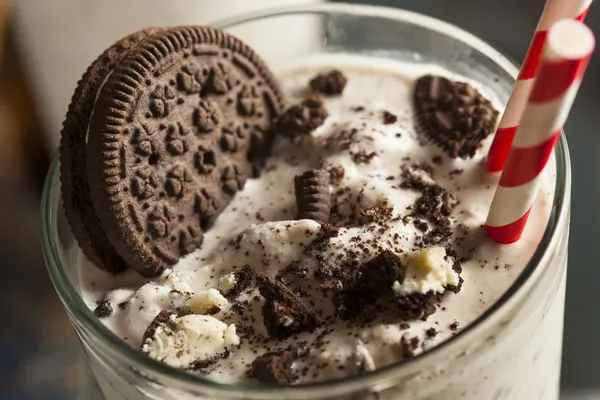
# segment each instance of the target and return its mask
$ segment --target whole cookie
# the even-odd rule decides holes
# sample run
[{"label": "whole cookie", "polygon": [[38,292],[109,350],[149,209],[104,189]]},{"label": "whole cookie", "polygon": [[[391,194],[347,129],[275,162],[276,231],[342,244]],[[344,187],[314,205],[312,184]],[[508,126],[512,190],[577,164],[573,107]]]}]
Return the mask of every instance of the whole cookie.
[{"label": "whole cookie", "polygon": [[204,27],[179,27],[153,36],[144,41],[118,65],[101,90],[92,115],[87,152],[87,170],[94,206],[110,242],[127,263],[145,276],[153,276],[177,262],[180,257],[196,249],[202,242],[203,233],[256,169],[256,165],[268,152],[272,138],[271,124],[284,107],[283,97],[272,74],[256,54],[239,40],[216,29]]},{"label": "whole cookie", "polygon": [[145,38],[161,30],[160,28],[149,28],[132,34],[118,41],[95,60],[88,69],[78,83],[68,109],[61,133],[60,159],[61,163],[61,188],[65,212],[72,231],[81,248],[88,258],[99,267],[111,273],[116,273],[126,268],[126,263],[117,253],[110,243],[101,226],[92,203],[86,170],[86,144],[88,127],[91,115],[98,92],[106,78],[123,58]]}]

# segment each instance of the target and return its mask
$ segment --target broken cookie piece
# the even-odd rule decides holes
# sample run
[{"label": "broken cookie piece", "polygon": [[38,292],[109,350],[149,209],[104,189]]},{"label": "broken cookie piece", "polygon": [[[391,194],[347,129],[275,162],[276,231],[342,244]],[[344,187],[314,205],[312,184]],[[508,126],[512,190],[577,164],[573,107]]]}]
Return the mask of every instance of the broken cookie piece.
[{"label": "broken cookie piece", "polygon": [[277,351],[266,353],[256,358],[252,363],[252,372],[255,378],[261,382],[266,383],[274,383],[280,385],[290,385],[296,378],[293,369],[293,363],[297,356],[297,352],[290,349]]},{"label": "broken cookie piece", "polygon": [[462,283],[460,263],[453,252],[448,253],[446,249],[438,246],[432,247],[408,253],[404,258],[408,268],[404,282],[394,281],[392,288],[396,295],[396,312],[399,317],[406,320],[425,319],[436,311],[436,306],[447,291],[451,291],[456,293],[460,291]]},{"label": "broken cookie piece", "polygon": [[333,70],[326,73],[320,74],[311,79],[309,83],[312,90],[326,95],[340,95],[343,91],[346,86],[348,80],[344,74],[339,70]]},{"label": "broken cookie piece", "polygon": [[377,256],[361,265],[357,271],[357,275],[344,291],[337,296],[336,301],[337,310],[341,317],[345,319],[350,319],[358,316],[370,305],[386,294],[390,293],[395,282],[403,282],[406,274],[406,266],[404,266],[399,257],[390,251],[383,251]]},{"label": "broken cookie piece", "polygon": [[93,312],[96,317],[101,318],[106,318],[111,316],[113,312],[113,309],[110,300],[106,298],[103,299],[98,302],[96,307]]},{"label": "broken cookie piece", "polygon": [[257,277],[258,289],[265,300],[262,310],[264,324],[270,337],[279,340],[284,339],[296,333],[314,331],[320,323],[318,316],[304,305],[297,296],[282,284],[260,273]]},{"label": "broken cookie piece", "polygon": [[399,257],[389,250],[382,252],[372,259],[366,262],[361,266],[359,271],[360,275],[354,286],[354,290],[364,293],[368,293],[376,295],[381,294],[389,290],[395,281],[403,282],[405,278],[406,268],[402,263]]},{"label": "broken cookie piece", "polygon": [[440,243],[449,239],[452,234],[451,223],[451,215],[458,202],[455,196],[450,192],[438,184],[432,177],[432,167],[427,164],[418,164],[403,168],[402,176],[403,180],[401,187],[405,189],[410,189],[420,191],[420,195],[414,203],[413,207],[412,217],[424,218],[433,223],[433,227],[429,230],[429,225],[423,227],[422,245],[430,245]]},{"label": "broken cookie piece", "polygon": [[436,311],[436,306],[441,300],[441,295],[433,292],[429,292],[424,294],[420,293],[413,293],[406,295],[399,295],[396,299],[396,315],[403,320],[416,320],[418,319],[425,320]]},{"label": "broken cookie piece", "polygon": [[382,120],[383,124],[387,125],[391,124],[396,123],[398,119],[396,115],[388,111],[384,110],[382,113]]},{"label": "broken cookie piece", "polygon": [[456,198],[449,192],[440,186],[436,185],[437,186],[428,187],[424,189],[421,196],[415,203],[415,213],[420,216],[429,218],[438,224],[446,224],[448,218],[451,214],[457,202]]},{"label": "broken cookie piece", "polygon": [[161,310],[163,311],[159,312],[147,328],[142,338],[142,343],[145,343],[149,339],[153,337],[155,332],[158,327],[168,323],[170,319],[172,313],[166,310]]},{"label": "broken cookie piece", "polygon": [[238,270],[233,271],[228,274],[224,275],[219,279],[218,288],[221,293],[231,299],[235,298],[250,285],[254,276],[254,270],[249,265],[245,265]]},{"label": "broken cookie piece", "polygon": [[292,139],[304,135],[308,134],[323,124],[325,120],[329,115],[321,98],[315,96],[311,96],[302,102],[292,106],[279,116],[276,125],[277,131],[281,134]]},{"label": "broken cookie piece", "polygon": [[403,359],[411,358],[417,355],[419,351],[420,339],[414,336],[412,337],[407,333],[402,336],[399,344]]}]

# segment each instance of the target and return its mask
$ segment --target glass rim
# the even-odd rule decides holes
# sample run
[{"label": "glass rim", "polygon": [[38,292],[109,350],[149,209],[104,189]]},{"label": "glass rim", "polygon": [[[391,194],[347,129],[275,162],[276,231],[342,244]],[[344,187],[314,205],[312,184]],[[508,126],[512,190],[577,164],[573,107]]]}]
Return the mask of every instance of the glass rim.
[{"label": "glass rim", "polygon": [[[536,284],[544,268],[536,268],[547,264],[561,237],[559,227],[563,226],[568,215],[569,201],[565,201],[570,191],[571,182],[570,161],[566,138],[563,131],[555,149],[556,173],[556,186],[549,220],[538,246],[525,268],[505,293],[489,308],[471,323],[450,338],[413,358],[393,363],[364,374],[324,381],[305,383],[285,387],[248,382],[225,381],[195,374],[177,369],[151,358],[129,345],[105,326],[88,307],[72,284],[66,271],[56,230],[60,204],[60,163],[58,150],[54,156],[45,181],[41,202],[41,240],[44,259],[52,282],[68,314],[85,333],[98,340],[117,357],[127,361],[141,370],[147,369],[153,375],[183,386],[176,389],[192,389],[201,387],[206,393],[229,395],[243,391],[244,395],[260,395],[264,398],[281,398],[283,389],[289,396],[294,393],[306,395],[310,392],[328,390],[345,393],[379,384],[411,370],[417,371],[433,357],[460,343],[466,343],[476,332],[477,328],[491,319],[512,300],[526,293],[528,288]],[[276,8],[246,14],[219,21],[210,25],[223,29],[257,20],[296,14],[309,14],[344,13],[349,15],[383,17],[422,26],[463,42],[483,53],[515,78],[518,73],[518,67],[500,52],[482,40],[458,27],[432,17],[409,11],[382,6],[358,5],[328,3]]]}]

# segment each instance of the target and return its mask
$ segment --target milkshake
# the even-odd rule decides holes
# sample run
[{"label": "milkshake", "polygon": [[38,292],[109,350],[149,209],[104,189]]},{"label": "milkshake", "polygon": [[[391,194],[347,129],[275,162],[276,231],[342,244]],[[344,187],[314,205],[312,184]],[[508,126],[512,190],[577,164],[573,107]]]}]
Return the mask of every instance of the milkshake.
[{"label": "milkshake", "polygon": [[[564,294],[564,265],[566,232],[556,235],[563,245],[554,254],[555,268],[531,268],[532,259],[541,262],[539,247],[549,222],[557,177],[553,168],[549,169],[521,241],[505,247],[488,240],[481,230],[498,180],[481,167],[505,95],[475,73],[471,77],[436,63],[399,61],[371,55],[330,54],[305,57],[271,66],[288,104],[274,123],[272,148],[259,176],[247,180],[204,232],[201,247],[149,279],[130,269],[115,275],[99,268],[75,245],[66,252],[83,302],[118,339],[140,352],[138,357],[191,373],[229,388],[225,398],[247,395],[242,389],[236,394],[231,384],[285,385],[290,398],[301,398],[308,384],[345,382],[352,392],[324,394],[328,398],[363,396],[446,399],[463,398],[554,399],[557,393]],[[208,388],[176,387],[132,364],[129,373],[149,380],[142,386],[119,374],[100,348],[89,348],[90,362],[107,398],[123,399],[212,397]],[[449,107],[470,107],[468,136],[455,138],[442,134],[449,111],[435,109],[449,92],[456,99]],[[392,377],[397,367],[411,372],[402,377]],[[255,398],[281,398],[275,391]],[[515,292],[515,282],[526,288]]]}]

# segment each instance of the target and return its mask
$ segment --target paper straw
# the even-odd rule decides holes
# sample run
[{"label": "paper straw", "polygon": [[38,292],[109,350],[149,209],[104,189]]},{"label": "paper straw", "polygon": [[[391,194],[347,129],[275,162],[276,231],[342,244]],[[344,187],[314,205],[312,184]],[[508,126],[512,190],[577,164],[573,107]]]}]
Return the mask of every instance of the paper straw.
[{"label": "paper straw", "polygon": [[489,172],[498,172],[503,169],[518,125],[521,118],[539,68],[542,50],[547,34],[547,29],[557,21],[561,19],[575,19],[580,21],[584,20],[591,4],[592,0],[547,0],[526,56],[500,122],[486,160],[486,166]]},{"label": "paper straw", "polygon": [[594,34],[584,23],[570,19],[556,22],[549,30],[543,50],[540,68],[515,136],[491,206],[485,226],[485,230],[489,237],[499,243],[507,244],[517,241],[521,236],[533,203],[538,192],[542,173],[556,143],[575,97],[595,44]]}]

